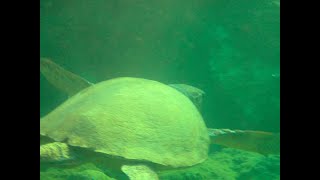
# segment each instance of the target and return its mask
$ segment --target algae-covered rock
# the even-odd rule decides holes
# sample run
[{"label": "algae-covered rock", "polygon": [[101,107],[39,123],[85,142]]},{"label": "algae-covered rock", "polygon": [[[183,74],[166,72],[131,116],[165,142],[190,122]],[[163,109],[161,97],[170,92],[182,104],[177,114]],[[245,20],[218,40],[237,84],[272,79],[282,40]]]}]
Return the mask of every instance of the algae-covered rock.
[{"label": "algae-covered rock", "polygon": [[103,172],[93,164],[89,163],[76,167],[70,168],[55,167],[49,168],[43,171],[40,171],[40,179],[43,180],[114,180],[116,179],[110,177]]},{"label": "algae-covered rock", "polygon": [[[280,156],[265,156],[255,153],[244,151],[228,148],[217,149],[209,154],[208,160],[203,163],[192,167],[179,169],[164,170],[158,173],[160,180],[205,180],[209,179],[222,180],[245,180],[249,179],[256,180],[276,180],[280,179]],[[91,163],[87,163],[73,168],[61,168],[55,167],[49,168],[40,172],[40,180],[66,180],[76,179],[83,180],[87,179],[90,180],[95,179],[103,180],[116,179],[121,180],[126,177],[124,176],[115,175],[115,172],[107,169],[101,169],[99,165],[95,165]]]},{"label": "algae-covered rock", "polygon": [[226,148],[219,151],[211,153],[207,161],[203,163],[189,168],[183,169],[166,171],[159,173],[160,179],[167,180],[176,180],[195,179],[199,180],[210,179],[232,180],[239,179],[243,180],[246,179],[263,179],[273,180],[280,179],[280,156],[270,156],[266,157],[262,155],[255,153],[228,148]]},{"label": "algae-covered rock", "polygon": [[270,157],[265,157],[260,161],[255,164],[250,170],[251,171],[243,172],[241,173],[238,179],[241,180],[245,180],[249,179],[254,180],[276,180],[280,179],[280,165],[279,156],[268,156]]},{"label": "algae-covered rock", "polygon": [[66,179],[71,180],[75,180],[73,179],[82,180],[90,180],[88,179],[93,180],[111,180],[114,178],[111,178],[104,174],[103,172],[94,170],[86,170],[82,172],[75,173],[71,175]]}]

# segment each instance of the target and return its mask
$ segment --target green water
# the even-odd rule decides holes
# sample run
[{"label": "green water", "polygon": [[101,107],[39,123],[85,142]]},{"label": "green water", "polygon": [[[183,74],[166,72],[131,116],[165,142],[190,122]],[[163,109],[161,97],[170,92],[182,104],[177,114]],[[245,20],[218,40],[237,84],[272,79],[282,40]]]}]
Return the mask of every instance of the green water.
[{"label": "green water", "polygon": [[[121,76],[138,77],[155,80],[165,83],[183,83],[195,86],[206,92],[202,108],[202,115],[208,127],[221,128],[258,130],[265,131],[280,132],[280,5],[280,0],[128,0],[40,0],[40,57],[50,57],[54,62],[94,83]],[[210,168],[208,163],[197,169],[183,172],[168,172],[160,177],[167,179],[279,179],[279,162],[272,157],[261,157],[257,154],[249,154],[220,149],[216,151],[211,151],[210,158],[214,162],[223,162],[220,168]],[[68,98],[65,94],[57,90],[40,74],[40,116],[44,116]],[[41,173],[41,179],[77,179],[76,175],[70,177],[64,174],[81,173],[87,166],[68,172],[64,169],[52,169]],[[101,172],[97,167],[92,168],[89,164],[88,169]],[[61,176],[53,176],[52,172],[58,173],[63,172]],[[207,164],[211,174],[204,170]],[[172,174],[185,174],[178,177]],[[81,176],[84,180],[88,176]]]}]

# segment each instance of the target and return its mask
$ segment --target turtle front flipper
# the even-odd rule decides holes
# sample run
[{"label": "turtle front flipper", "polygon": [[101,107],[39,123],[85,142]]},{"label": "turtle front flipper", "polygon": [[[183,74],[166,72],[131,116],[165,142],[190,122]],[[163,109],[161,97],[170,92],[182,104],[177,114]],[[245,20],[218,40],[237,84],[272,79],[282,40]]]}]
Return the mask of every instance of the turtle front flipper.
[{"label": "turtle front flipper", "polygon": [[73,159],[73,156],[69,147],[66,143],[56,142],[51,143],[45,144],[40,146],[40,162],[59,162],[71,160]]},{"label": "turtle front flipper", "polygon": [[89,82],[83,78],[73,73],[66,70],[60,66],[56,64],[50,60],[46,58],[40,58],[40,70],[41,72],[50,83],[55,87],[63,92],[69,94],[67,95],[71,96],[88,87],[92,85],[93,84]]},{"label": "turtle front flipper", "polygon": [[138,164],[140,165],[123,165],[121,168],[122,171],[128,176],[130,180],[159,180],[157,173],[148,166],[146,165]]},{"label": "turtle front flipper", "polygon": [[240,149],[248,151],[255,152],[265,155],[272,154],[279,154],[280,152],[280,133],[265,132],[261,131],[241,130],[219,129],[210,129],[209,127],[208,131],[211,141],[212,144],[215,144],[224,146],[232,148]]}]

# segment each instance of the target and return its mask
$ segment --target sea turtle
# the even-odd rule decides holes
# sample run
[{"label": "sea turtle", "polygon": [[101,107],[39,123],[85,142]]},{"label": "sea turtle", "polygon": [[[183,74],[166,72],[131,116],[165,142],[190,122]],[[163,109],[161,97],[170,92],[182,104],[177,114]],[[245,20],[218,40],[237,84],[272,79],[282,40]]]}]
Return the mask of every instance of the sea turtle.
[{"label": "sea turtle", "polygon": [[40,119],[40,162],[66,162],[74,160],[89,159],[95,161],[103,161],[109,167],[121,170],[131,179],[146,179],[150,180],[158,179],[157,170],[193,166],[206,160],[208,156],[209,144],[212,143],[254,151],[266,154],[279,152],[279,140],[278,135],[257,131],[247,131],[223,129],[208,129],[197,107],[200,98],[204,93],[196,88],[192,88],[188,85],[168,85],[155,81],[141,78],[125,77],[115,78],[94,84],[64,69],[58,65],[47,59],[40,59],[40,70],[50,83],[68,94],[70,98],[47,115]]}]

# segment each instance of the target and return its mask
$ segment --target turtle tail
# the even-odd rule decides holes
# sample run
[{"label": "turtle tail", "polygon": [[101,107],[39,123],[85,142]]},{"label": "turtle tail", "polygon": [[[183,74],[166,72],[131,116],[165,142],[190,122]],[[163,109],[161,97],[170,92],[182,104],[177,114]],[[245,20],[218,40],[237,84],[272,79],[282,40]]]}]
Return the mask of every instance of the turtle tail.
[{"label": "turtle tail", "polygon": [[260,131],[242,130],[219,129],[208,129],[208,130],[211,141],[211,143],[227,147],[245,150],[247,151],[256,152],[264,155],[275,154],[280,154],[280,133],[276,133]]}]

